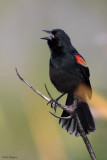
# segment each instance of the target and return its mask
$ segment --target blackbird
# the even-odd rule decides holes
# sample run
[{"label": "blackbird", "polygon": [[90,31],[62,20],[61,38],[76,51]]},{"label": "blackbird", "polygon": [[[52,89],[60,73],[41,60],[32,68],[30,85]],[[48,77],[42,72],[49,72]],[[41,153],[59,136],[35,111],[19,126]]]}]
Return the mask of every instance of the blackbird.
[{"label": "blackbird", "polygon": [[[42,30],[49,34],[49,37],[40,38],[46,40],[49,47],[51,55],[50,54],[49,71],[50,79],[53,84],[59,92],[64,93],[62,94],[66,93],[67,95],[66,105],[68,106],[72,105],[76,105],[76,112],[78,116],[85,133],[88,134],[96,130],[95,123],[87,102],[87,98],[91,99],[92,94],[92,90],[89,78],[90,76],[89,68],[86,66],[86,62],[85,60],[74,47],[71,42],[69,37],[63,30],[59,29],[55,29],[51,30]],[[62,127],[63,129],[67,130],[68,133],[73,134],[78,137],[80,134],[79,128],[76,119],[74,115],[69,119],[66,119],[60,118],[59,123]],[[61,117],[65,117],[69,116],[69,112],[68,114],[67,111],[63,111]]]}]

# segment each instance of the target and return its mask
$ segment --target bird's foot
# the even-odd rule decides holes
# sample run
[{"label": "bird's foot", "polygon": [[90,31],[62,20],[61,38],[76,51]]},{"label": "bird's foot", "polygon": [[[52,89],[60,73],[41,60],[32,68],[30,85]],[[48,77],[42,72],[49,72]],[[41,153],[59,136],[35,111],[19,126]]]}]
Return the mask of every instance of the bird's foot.
[{"label": "bird's foot", "polygon": [[47,104],[47,105],[50,104],[51,104],[51,108],[55,109],[54,110],[54,115],[56,113],[57,105],[55,102],[56,101],[51,99]]},{"label": "bird's foot", "polygon": [[[46,105],[51,104],[51,108],[53,108],[56,114],[57,104],[58,106],[58,100],[66,94],[64,93],[62,94],[58,97],[55,99],[54,100],[51,96],[52,99],[47,103],[48,104]],[[48,90],[48,92],[49,92],[49,91]]]},{"label": "bird's foot", "polygon": [[54,115],[56,113],[57,105],[58,104],[57,99],[53,99],[53,98],[47,88],[47,87],[45,83],[45,88],[48,94],[51,99],[47,104],[47,105],[50,104],[51,104],[51,108],[55,109],[54,110]]},{"label": "bird's foot", "polygon": [[55,113],[50,112],[55,118],[62,119],[69,119],[73,116],[71,115],[66,117],[62,117],[55,115]]},{"label": "bird's foot", "polygon": [[51,99],[47,104],[47,105],[50,104],[51,104],[51,108],[53,108],[55,112],[54,113],[55,115],[57,107],[59,104],[58,105],[58,100],[66,94],[64,93],[60,95],[60,96],[55,99],[54,100],[47,88],[46,84],[45,83],[45,88],[48,94]]},{"label": "bird's foot", "polygon": [[[54,110],[54,113],[50,112],[54,117],[61,119],[70,119],[75,113],[75,111],[77,107],[77,103],[81,101],[80,100],[77,95],[76,97],[75,95],[75,99],[72,105],[66,106],[68,105],[63,105],[59,103],[58,104],[58,100],[66,93],[64,93],[57,98],[55,99],[53,98],[47,88],[46,84],[45,83],[45,87],[48,94],[51,100],[46,104],[51,104],[51,108],[55,109]],[[56,115],[55,115],[57,107],[58,106],[69,113],[71,115],[67,117],[60,117]]]}]

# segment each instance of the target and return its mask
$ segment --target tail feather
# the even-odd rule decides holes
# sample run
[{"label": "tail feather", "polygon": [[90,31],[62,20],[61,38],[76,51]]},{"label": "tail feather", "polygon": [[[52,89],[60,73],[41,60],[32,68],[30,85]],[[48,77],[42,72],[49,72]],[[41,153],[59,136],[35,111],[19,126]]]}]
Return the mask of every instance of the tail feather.
[{"label": "tail feather", "polygon": [[[88,133],[95,131],[95,129],[96,129],[94,120],[89,108],[88,104],[85,102],[79,102],[77,105],[76,112],[78,116],[82,126],[86,134],[90,134]],[[68,119],[61,119],[59,120],[59,124],[61,125],[63,129],[68,130],[66,131],[70,134],[73,134],[77,136],[80,136],[80,132],[75,118],[74,115],[72,118]],[[72,97],[68,95],[66,103],[66,105],[70,106],[68,105],[70,105],[74,102],[75,98],[74,100],[73,95]],[[64,117],[65,117],[70,116],[68,115],[70,114],[65,111],[64,110],[61,116]]]},{"label": "tail feather", "polygon": [[80,102],[77,106],[76,112],[79,118],[83,128],[86,134],[90,134],[88,133],[95,131],[95,129],[96,129],[94,120],[89,108],[88,104],[85,102]]},{"label": "tail feather", "polygon": [[70,128],[71,120],[69,120],[64,124],[63,129],[68,130],[69,126]]},{"label": "tail feather", "polygon": [[[67,122],[70,122],[70,120],[60,119],[59,122],[63,129],[67,129],[67,125],[68,127]],[[61,117],[65,117],[70,116],[68,115],[70,114],[65,111],[64,110],[61,116]]]},{"label": "tail feather", "polygon": [[67,132],[71,134],[75,134],[77,129],[77,126],[76,121],[73,117],[71,120],[71,122],[67,131]]}]

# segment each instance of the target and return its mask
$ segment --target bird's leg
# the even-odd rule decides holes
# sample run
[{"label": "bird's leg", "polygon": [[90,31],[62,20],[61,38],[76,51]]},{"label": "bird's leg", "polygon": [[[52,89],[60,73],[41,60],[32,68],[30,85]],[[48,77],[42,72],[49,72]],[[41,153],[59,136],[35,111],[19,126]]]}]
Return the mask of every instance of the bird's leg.
[{"label": "bird's leg", "polygon": [[55,113],[54,114],[56,113],[56,107],[57,109],[55,101],[48,90],[46,85],[45,83],[45,88],[48,94],[51,99],[47,104],[47,106],[50,102],[51,104],[51,108],[54,108]]},{"label": "bird's leg", "polygon": [[56,98],[54,102],[53,102],[52,98],[50,101],[51,102],[46,103],[48,104],[51,103],[51,107],[52,109],[53,107],[56,114],[57,104],[55,102],[56,100],[58,103],[59,98],[60,100],[61,98],[62,97],[66,94],[64,93],[60,95],[60,96]]},{"label": "bird's leg", "polygon": [[69,119],[73,117],[75,113],[76,108],[77,108],[78,99],[79,98],[75,97],[76,98],[72,105],[69,106],[69,107],[65,105],[66,106],[62,106],[65,108],[62,108],[58,102],[53,99],[51,99],[53,104],[54,101],[55,104],[63,109],[66,108],[64,109],[68,109],[67,110],[70,115],[66,117],[62,117],[55,115],[55,113],[50,112],[55,118],[64,119]]},{"label": "bird's leg", "polygon": [[53,108],[55,112],[54,115],[56,113],[57,105],[56,101],[57,103],[59,99],[65,95],[65,93],[61,94],[60,96],[55,99],[53,99],[47,88],[46,84],[45,83],[45,88],[48,94],[51,99],[47,104],[47,106],[50,102],[51,104],[51,108]]},{"label": "bird's leg", "polygon": [[[58,103],[59,102],[55,100],[57,99],[53,99],[53,98],[48,90],[46,84],[45,87],[48,94],[51,99],[48,104],[50,103],[55,105],[51,107],[54,108],[55,112],[55,113],[49,112],[55,117],[61,119],[70,119],[74,114],[76,107],[77,103],[74,102],[70,107],[69,105],[69,109],[66,105],[62,105]],[[55,115],[56,112],[55,108],[56,110],[56,106],[58,106],[63,109],[65,109],[69,112],[67,113],[70,113],[70,115],[66,117],[62,117]],[[58,101],[65,93],[62,94],[62,95],[57,98]]]}]

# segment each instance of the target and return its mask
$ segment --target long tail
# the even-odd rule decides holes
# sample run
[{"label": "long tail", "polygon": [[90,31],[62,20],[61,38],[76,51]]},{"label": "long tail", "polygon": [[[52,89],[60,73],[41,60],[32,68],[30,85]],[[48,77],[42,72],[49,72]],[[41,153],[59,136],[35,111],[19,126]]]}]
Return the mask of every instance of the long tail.
[{"label": "long tail", "polygon": [[[90,132],[94,132],[96,129],[94,120],[89,108],[88,104],[85,102],[78,102],[76,110],[76,112],[78,116],[82,126],[86,134],[89,134]],[[61,119],[59,120],[59,124],[61,125],[63,129],[67,130],[68,133],[73,134],[76,136],[80,136],[80,132],[75,118],[74,116],[70,119]],[[67,100],[66,101],[66,105],[68,105],[68,106],[72,104],[75,100],[74,97],[68,94]],[[64,110],[61,116],[61,117],[65,117],[70,116],[68,115],[70,114],[65,111]]]}]

